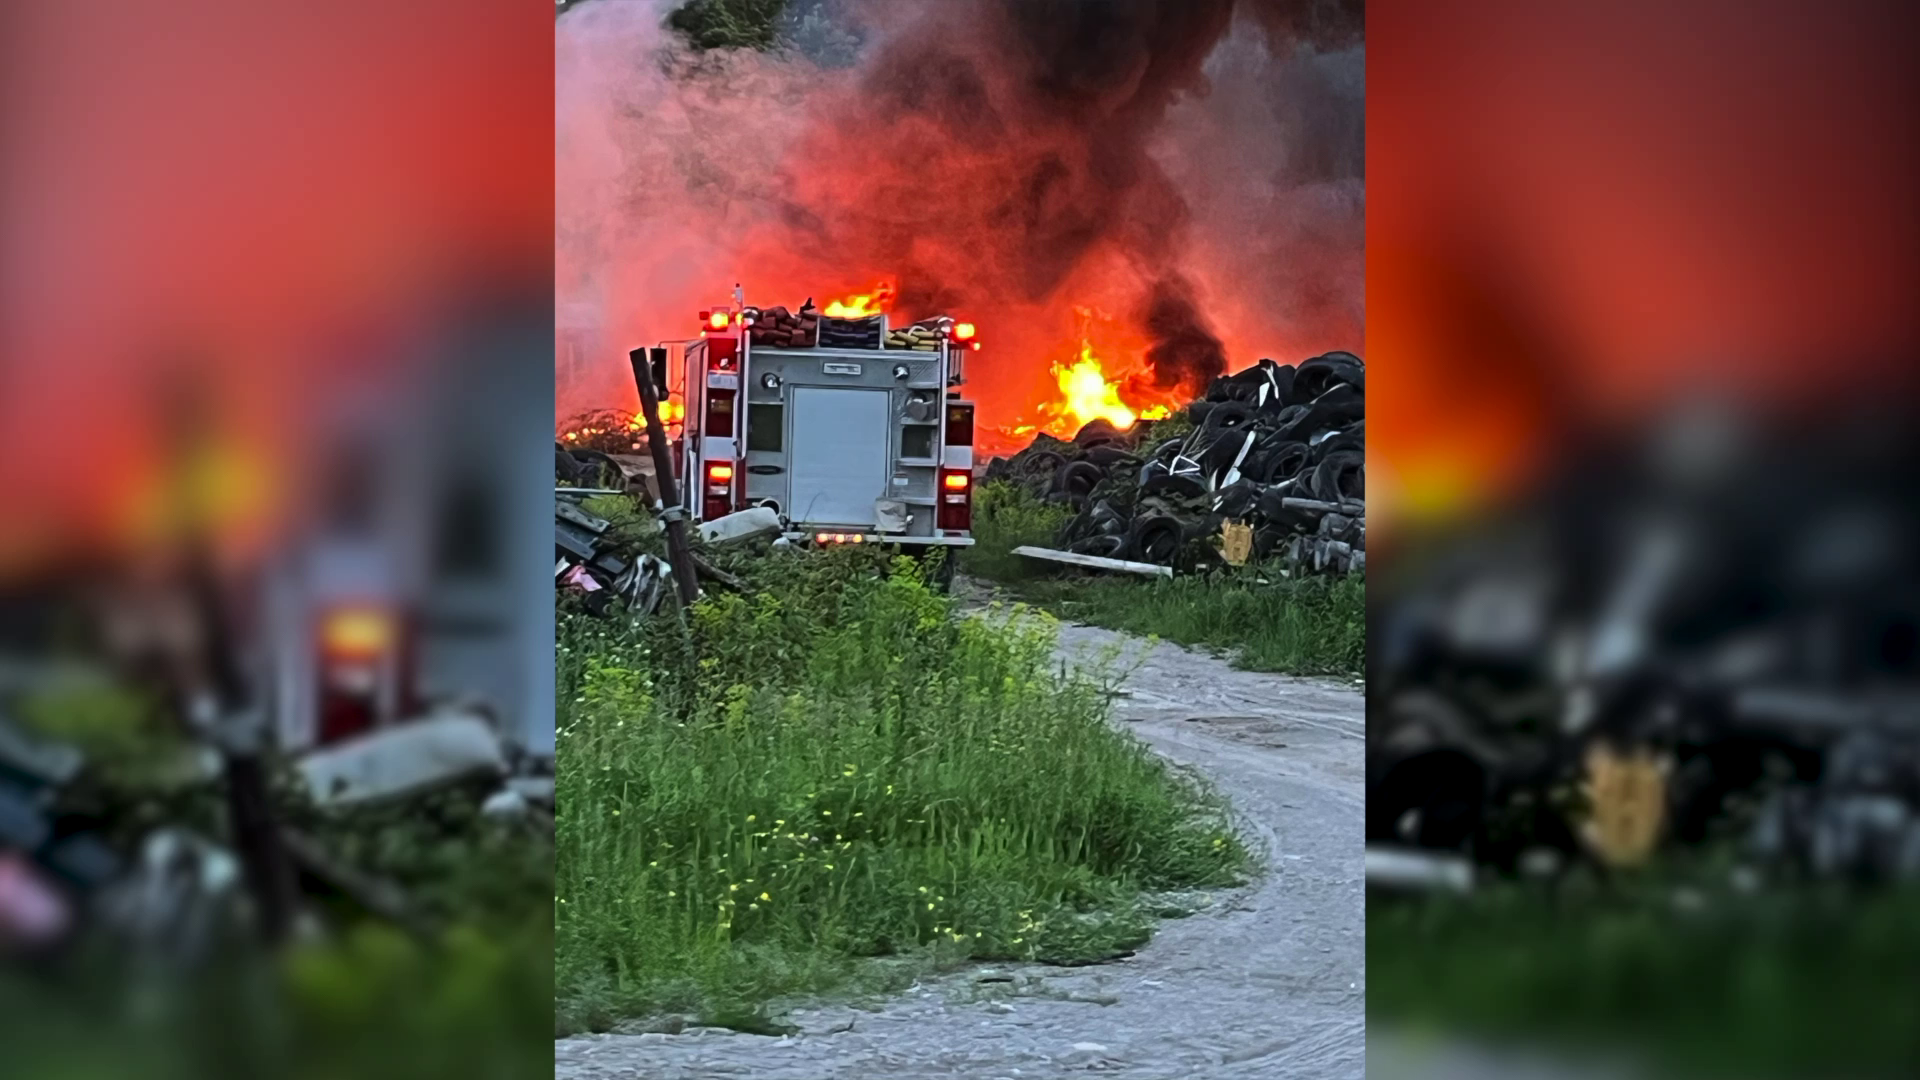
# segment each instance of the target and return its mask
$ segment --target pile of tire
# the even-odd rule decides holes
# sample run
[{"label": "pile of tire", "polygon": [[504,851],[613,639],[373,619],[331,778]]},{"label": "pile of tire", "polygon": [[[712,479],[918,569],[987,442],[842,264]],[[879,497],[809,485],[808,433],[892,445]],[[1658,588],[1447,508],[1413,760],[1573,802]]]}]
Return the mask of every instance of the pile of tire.
[{"label": "pile of tire", "polygon": [[1203,398],[1188,405],[1179,421],[1142,422],[1122,431],[1099,419],[1086,425],[1069,441],[1043,435],[1017,454],[990,462],[985,480],[1006,479],[1075,511],[1056,544],[1077,553],[1188,568],[1222,558],[1212,540],[1229,521],[1252,527],[1254,558],[1281,564],[1293,573],[1342,573],[1365,569],[1364,363],[1351,352],[1330,352],[1294,365],[1263,359],[1252,367],[1214,380]]}]

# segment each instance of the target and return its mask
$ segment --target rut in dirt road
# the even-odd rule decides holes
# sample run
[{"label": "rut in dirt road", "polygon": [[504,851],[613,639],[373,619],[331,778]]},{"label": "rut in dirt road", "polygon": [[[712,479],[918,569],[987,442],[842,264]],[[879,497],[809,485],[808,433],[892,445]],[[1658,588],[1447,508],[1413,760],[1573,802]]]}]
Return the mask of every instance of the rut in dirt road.
[{"label": "rut in dirt road", "polygon": [[796,1010],[787,1017],[802,1033],[772,1038],[707,1029],[677,1034],[600,1035],[563,1039],[556,1044],[555,1080],[691,1080],[732,1076],[771,1080],[1063,1078],[1091,1072],[1125,1078],[1273,1078],[1358,1079],[1365,1071],[1363,696],[1357,687],[1235,670],[1219,659],[1163,643],[1145,652],[1145,642],[1091,627],[1062,626],[1059,649],[1068,662],[1086,662],[1117,645],[1138,661],[1115,704],[1115,718],[1169,760],[1198,771],[1226,795],[1269,871],[1243,889],[1218,891],[1200,914],[1163,923],[1137,956],[1107,965],[1067,969],[1035,965],[994,968],[994,983],[973,970],[927,982],[873,1010],[841,1005]]}]

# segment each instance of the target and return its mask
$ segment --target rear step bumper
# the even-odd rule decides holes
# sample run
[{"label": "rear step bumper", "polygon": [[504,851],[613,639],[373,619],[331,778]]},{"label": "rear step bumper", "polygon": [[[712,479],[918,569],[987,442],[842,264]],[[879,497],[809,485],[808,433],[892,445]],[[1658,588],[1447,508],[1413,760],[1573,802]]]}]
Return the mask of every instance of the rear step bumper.
[{"label": "rear step bumper", "polygon": [[975,542],[972,537],[911,536],[865,532],[858,530],[837,530],[823,528],[805,531],[787,531],[781,535],[788,540],[799,541],[811,540],[823,533],[851,537],[857,535],[861,537],[860,543],[871,544],[893,544],[903,546],[939,546],[962,547],[973,546]]}]

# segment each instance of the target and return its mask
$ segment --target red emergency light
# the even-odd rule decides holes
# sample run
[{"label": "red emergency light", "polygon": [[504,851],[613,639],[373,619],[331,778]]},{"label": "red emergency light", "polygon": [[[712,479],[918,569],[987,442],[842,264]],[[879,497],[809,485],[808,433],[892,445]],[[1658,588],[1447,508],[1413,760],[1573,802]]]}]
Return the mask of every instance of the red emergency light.
[{"label": "red emergency light", "polygon": [[954,325],[952,331],[952,338],[957,341],[968,341],[974,338],[977,329],[974,324],[962,322]]},{"label": "red emergency light", "polygon": [[723,310],[713,310],[711,311],[702,311],[699,316],[707,328],[714,330],[725,330],[729,324],[730,312]]}]

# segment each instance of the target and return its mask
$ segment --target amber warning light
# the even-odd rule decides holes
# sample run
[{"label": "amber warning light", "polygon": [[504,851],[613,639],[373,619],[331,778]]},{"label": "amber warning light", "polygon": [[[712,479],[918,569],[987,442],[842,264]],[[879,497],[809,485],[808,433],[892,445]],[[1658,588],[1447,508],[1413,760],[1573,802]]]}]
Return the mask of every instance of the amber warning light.
[{"label": "amber warning light", "polygon": [[954,325],[952,335],[956,341],[969,341],[975,336],[976,328],[974,324],[962,322]]},{"label": "amber warning light", "polygon": [[338,657],[371,657],[381,655],[389,649],[397,635],[390,613],[374,608],[347,608],[331,612],[322,623],[322,645],[327,654]]},{"label": "amber warning light", "polygon": [[723,310],[716,310],[701,313],[702,318],[709,329],[718,330],[725,329],[729,323],[730,313]]}]

